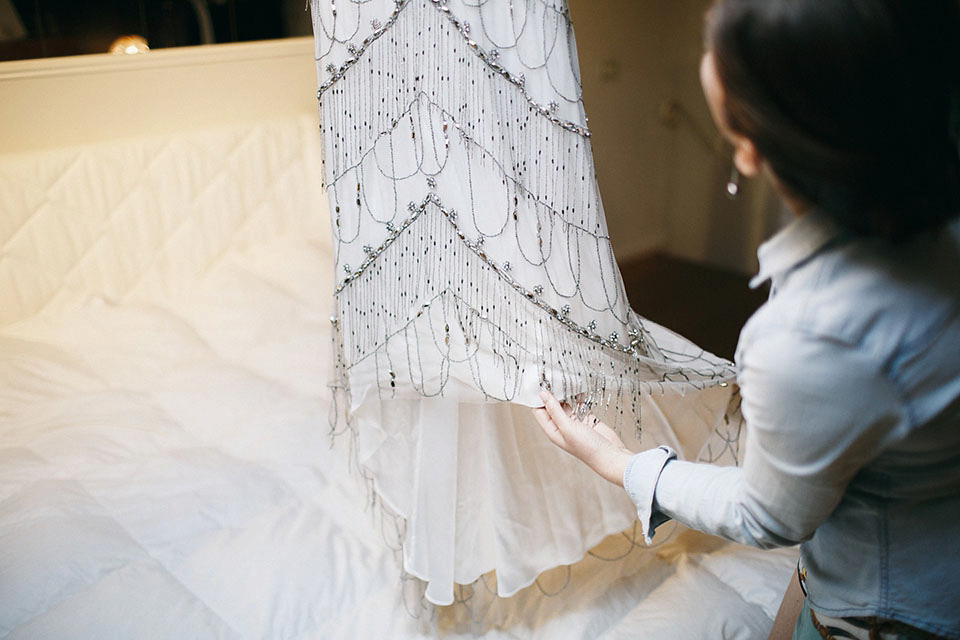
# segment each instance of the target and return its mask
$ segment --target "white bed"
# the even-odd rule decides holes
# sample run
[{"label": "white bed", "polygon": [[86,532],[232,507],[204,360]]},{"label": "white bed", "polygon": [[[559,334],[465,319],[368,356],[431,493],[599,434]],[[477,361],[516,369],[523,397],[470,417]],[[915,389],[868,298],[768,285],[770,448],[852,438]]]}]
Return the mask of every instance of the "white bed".
[{"label": "white bed", "polygon": [[[616,563],[589,556],[571,568],[557,568],[511,599],[493,600],[479,583],[466,603],[410,616],[420,602],[402,595],[400,570],[360,480],[347,468],[345,447],[329,447],[327,390],[331,254],[325,199],[320,189],[320,150],[316,122],[307,114],[0,156],[0,528],[0,638],[395,638],[456,637],[513,638],[765,638],[794,565],[796,549],[760,552],[681,530],[652,549],[636,548]],[[595,554],[617,557],[632,547],[625,537],[613,536]]]}]

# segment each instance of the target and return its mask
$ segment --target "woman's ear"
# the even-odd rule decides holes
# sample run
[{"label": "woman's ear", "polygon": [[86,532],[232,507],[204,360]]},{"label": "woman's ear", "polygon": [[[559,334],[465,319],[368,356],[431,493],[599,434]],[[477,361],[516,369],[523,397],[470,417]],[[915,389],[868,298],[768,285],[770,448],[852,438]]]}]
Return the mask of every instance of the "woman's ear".
[{"label": "woman's ear", "polygon": [[738,135],[734,148],[733,162],[739,172],[746,177],[753,177],[759,174],[763,166],[763,159],[753,142],[749,139]]}]

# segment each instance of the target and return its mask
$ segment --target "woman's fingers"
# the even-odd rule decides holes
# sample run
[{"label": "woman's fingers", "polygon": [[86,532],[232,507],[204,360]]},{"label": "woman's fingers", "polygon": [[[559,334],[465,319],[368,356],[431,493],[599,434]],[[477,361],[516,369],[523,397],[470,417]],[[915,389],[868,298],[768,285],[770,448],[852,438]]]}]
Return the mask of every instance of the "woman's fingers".
[{"label": "woman's fingers", "polygon": [[565,407],[550,393],[542,390],[541,397],[546,407],[536,410],[541,413],[538,421],[542,419],[549,420],[549,424],[541,423],[542,427],[553,442],[568,452],[583,460],[598,448],[603,446],[603,438],[594,432],[594,425],[593,421],[585,422],[574,419],[568,415]]},{"label": "woman's fingers", "polygon": [[541,397],[545,406],[541,408],[534,409],[534,415],[538,423],[552,442],[564,450],[578,457],[582,455],[579,451],[581,434],[578,430],[586,427],[571,419],[564,407],[552,394],[546,391],[541,391]]},{"label": "woman's fingers", "polygon": [[559,429],[567,425],[570,419],[563,407],[553,394],[545,390],[540,392],[540,396],[544,403],[546,411]]},{"label": "woman's fingers", "polygon": [[617,432],[594,416],[590,414],[588,420],[594,427],[594,429],[597,433],[617,447],[624,448],[625,446]]},{"label": "woman's fingers", "polygon": [[565,448],[565,443],[562,434],[555,423],[551,418],[548,412],[545,408],[535,408],[533,412],[535,419],[550,440],[556,445]]},{"label": "woman's fingers", "polygon": [[554,444],[583,461],[596,472],[611,482],[622,486],[622,475],[627,462],[632,455],[625,447],[615,431],[591,414],[585,421],[576,420],[570,417],[561,403],[550,392],[542,391],[541,396],[545,407],[533,409],[534,417],[541,428]]}]

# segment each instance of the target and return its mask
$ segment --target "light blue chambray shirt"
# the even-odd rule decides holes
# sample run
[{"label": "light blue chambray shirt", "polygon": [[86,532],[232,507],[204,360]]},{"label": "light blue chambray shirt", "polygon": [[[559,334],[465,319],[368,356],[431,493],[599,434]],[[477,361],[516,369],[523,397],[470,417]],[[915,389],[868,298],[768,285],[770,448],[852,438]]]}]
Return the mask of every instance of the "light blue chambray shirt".
[{"label": "light blue chambray shirt", "polygon": [[759,248],[760,272],[753,283],[771,280],[771,296],[742,329],[736,356],[747,432],[741,467],[724,467],[680,461],[665,447],[634,455],[624,475],[624,486],[636,504],[645,536],[668,516],[696,529],[754,546],[769,547],[800,543],[810,607],[831,617],[872,616],[898,620],[952,638],[960,638],[960,223],[955,222],[938,234],[893,249],[879,241],[846,239],[823,215],[809,213],[794,221]]}]

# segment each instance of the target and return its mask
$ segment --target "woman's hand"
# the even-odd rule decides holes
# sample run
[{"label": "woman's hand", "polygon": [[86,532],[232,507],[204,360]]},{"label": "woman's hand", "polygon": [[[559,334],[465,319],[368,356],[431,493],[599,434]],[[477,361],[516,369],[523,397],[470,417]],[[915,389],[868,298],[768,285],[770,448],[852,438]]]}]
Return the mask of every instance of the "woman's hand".
[{"label": "woman's hand", "polygon": [[602,477],[618,486],[623,486],[623,474],[633,453],[627,449],[615,431],[590,414],[584,421],[573,419],[556,398],[550,392],[542,391],[540,396],[546,406],[533,410],[535,419],[551,441],[562,449],[581,460]]}]

